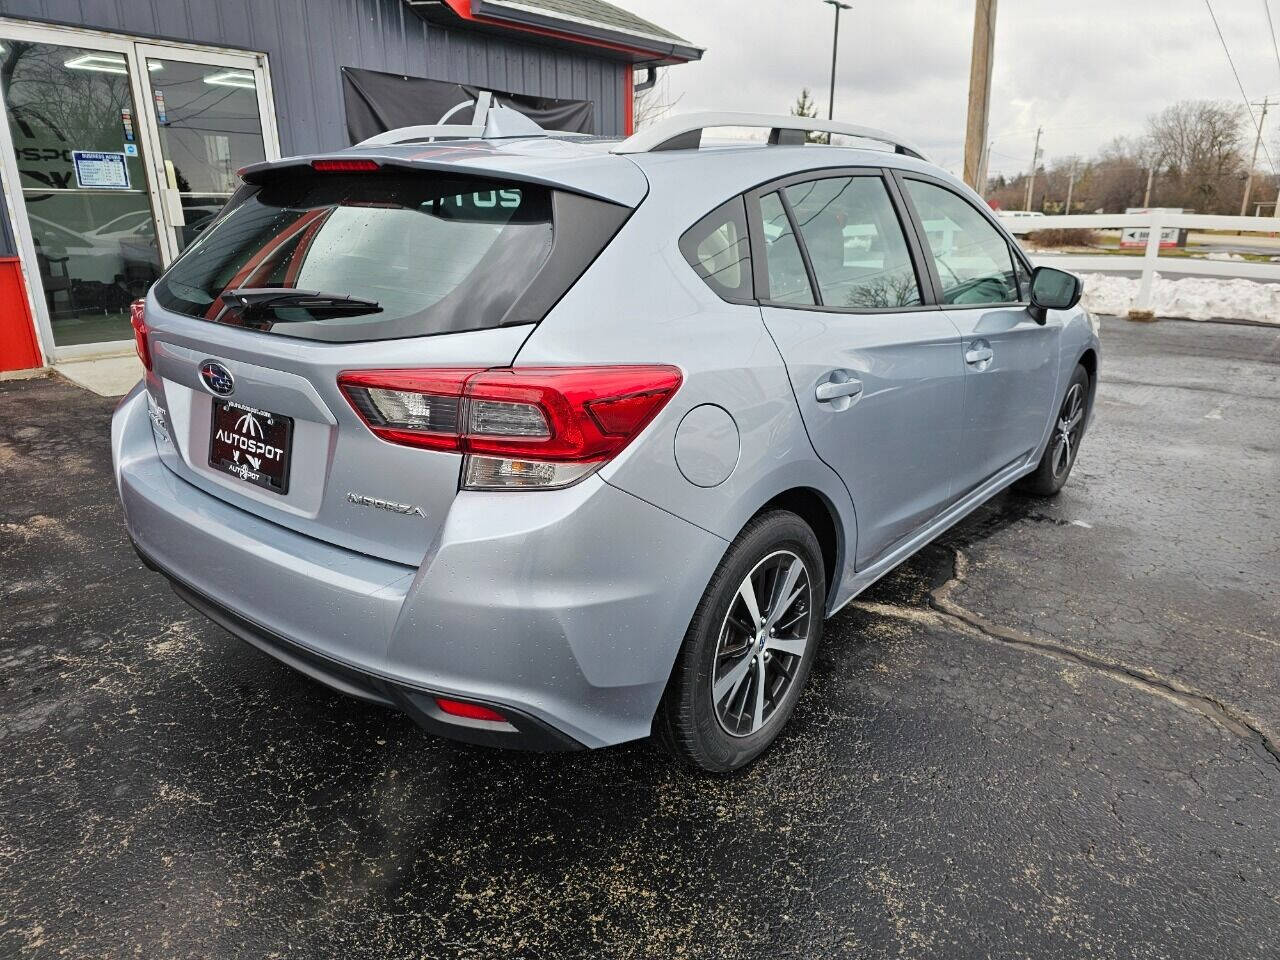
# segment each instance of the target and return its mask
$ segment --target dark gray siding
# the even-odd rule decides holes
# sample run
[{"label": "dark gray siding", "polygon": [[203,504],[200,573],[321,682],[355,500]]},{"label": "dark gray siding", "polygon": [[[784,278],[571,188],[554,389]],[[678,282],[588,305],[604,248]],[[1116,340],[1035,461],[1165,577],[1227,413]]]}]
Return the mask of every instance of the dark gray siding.
[{"label": "dark gray siding", "polygon": [[249,49],[268,54],[282,152],[286,155],[336,149],[347,145],[339,66],[349,66],[480,85],[531,95],[594,100],[598,134],[623,133],[623,65],[616,61],[573,53],[553,47],[443,28],[420,19],[400,0],[0,0],[0,14],[16,18],[45,20],[135,35]]}]

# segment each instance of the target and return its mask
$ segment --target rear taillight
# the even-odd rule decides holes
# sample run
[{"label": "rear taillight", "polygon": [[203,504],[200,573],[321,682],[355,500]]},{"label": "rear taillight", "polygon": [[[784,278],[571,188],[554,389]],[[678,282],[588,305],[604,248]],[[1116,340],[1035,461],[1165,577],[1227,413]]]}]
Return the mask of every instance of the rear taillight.
[{"label": "rear taillight", "polygon": [[398,444],[465,453],[463,487],[472,489],[549,488],[566,486],[589,474],[628,445],[672,397],[682,382],[681,372],[673,366],[551,367],[489,370],[459,369],[352,371],[339,375],[341,390],[369,428],[382,439]]},{"label": "rear taillight", "polygon": [[152,368],[152,362],[148,339],[148,332],[145,322],[144,311],[145,301],[141,299],[133,301],[130,307],[130,321],[133,331],[137,353],[144,367],[149,372]]}]

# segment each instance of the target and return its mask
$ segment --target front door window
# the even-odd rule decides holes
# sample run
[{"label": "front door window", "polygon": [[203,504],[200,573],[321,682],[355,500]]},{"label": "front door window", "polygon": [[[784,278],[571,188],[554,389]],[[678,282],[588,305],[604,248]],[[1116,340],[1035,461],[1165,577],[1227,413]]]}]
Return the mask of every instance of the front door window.
[{"label": "front door window", "polygon": [[36,263],[27,265],[33,280],[36,270],[57,347],[129,338],[128,304],[145,293],[163,267],[148,190],[128,63],[123,54],[80,47],[5,39],[0,42],[0,76],[21,191],[31,229]]},{"label": "front door window", "polygon": [[968,202],[949,190],[934,184],[908,178],[905,183],[926,233],[928,245],[941,283],[940,296],[943,304],[970,307],[1019,302],[1019,293],[1013,257],[1008,243],[992,224]]}]

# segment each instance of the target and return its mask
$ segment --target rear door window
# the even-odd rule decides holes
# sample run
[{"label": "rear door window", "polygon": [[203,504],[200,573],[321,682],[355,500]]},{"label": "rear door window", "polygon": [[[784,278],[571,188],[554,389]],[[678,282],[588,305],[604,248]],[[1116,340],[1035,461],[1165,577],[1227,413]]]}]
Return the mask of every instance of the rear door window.
[{"label": "rear door window", "polygon": [[774,192],[761,197],[759,201],[769,288],[768,299],[774,303],[811,305],[815,302],[806,267],[788,216],[778,194]]},{"label": "rear door window", "polygon": [[[500,324],[546,263],[553,244],[552,190],[541,186],[498,180],[406,172],[344,174],[291,171],[268,182],[229,211],[178,260],[154,288],[158,302],[167,309],[194,317],[288,335],[327,340],[364,340],[480,329]],[[309,301],[289,291],[309,291],[322,295]]]},{"label": "rear door window", "polygon": [[888,309],[909,307],[921,304],[920,288],[905,237],[882,177],[875,176],[825,178],[788,186],[785,190],[818,285],[822,304],[833,309]]}]

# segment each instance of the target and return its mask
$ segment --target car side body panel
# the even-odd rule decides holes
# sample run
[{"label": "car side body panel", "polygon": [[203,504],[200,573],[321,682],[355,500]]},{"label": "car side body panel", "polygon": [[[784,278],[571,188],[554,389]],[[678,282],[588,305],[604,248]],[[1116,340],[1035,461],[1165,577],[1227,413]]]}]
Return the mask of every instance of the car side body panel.
[{"label": "car side body panel", "polygon": [[[656,185],[616,239],[528,339],[515,360],[514,366],[584,363],[668,363],[680,366],[685,379],[678,393],[638,439],[599,472],[601,479],[730,541],[763,505],[788,490],[807,489],[818,493],[833,512],[839,534],[839,578],[851,573],[858,526],[852,500],[836,472],[816,455],[804,427],[781,356],[755,305],[727,303],[714,294],[687,264],[677,245],[682,230],[706,213],[706,183],[674,175]],[[685,476],[675,455],[677,432],[688,413],[704,405],[719,406],[731,416],[738,436],[738,459],[727,479],[712,486],[698,486]]]}]

